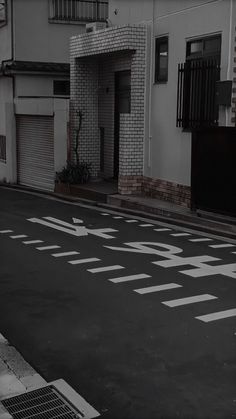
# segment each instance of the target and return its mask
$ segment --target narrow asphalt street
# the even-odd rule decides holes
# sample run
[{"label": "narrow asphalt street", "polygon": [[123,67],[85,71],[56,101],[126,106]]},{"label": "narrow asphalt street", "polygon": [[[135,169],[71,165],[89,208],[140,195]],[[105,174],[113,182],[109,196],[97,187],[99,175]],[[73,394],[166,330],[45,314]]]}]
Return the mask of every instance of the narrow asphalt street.
[{"label": "narrow asphalt street", "polygon": [[227,419],[236,417],[236,246],[229,241],[196,232],[187,232],[183,229],[126,215],[64,202],[50,198],[4,188],[0,188],[0,331],[35,369],[49,382],[62,377],[106,419]]}]

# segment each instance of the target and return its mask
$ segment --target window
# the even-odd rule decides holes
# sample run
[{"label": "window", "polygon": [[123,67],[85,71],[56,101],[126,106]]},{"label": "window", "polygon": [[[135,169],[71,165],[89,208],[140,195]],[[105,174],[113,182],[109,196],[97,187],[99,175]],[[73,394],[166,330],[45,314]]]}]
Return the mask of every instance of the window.
[{"label": "window", "polygon": [[156,38],[156,42],[155,67],[155,83],[167,82],[168,80],[168,37],[163,37],[159,38]]},{"label": "window", "polygon": [[53,22],[54,20],[59,21],[83,21],[87,22],[102,21],[106,21],[108,18],[108,0],[49,0],[49,21]]},{"label": "window", "polygon": [[0,162],[4,162],[5,164],[6,160],[6,136],[0,135]]},{"label": "window", "polygon": [[217,126],[218,122],[218,115],[219,111],[216,100],[216,89],[217,83],[220,79],[220,60],[221,40],[221,36],[215,36],[186,42],[186,62],[178,64],[178,78],[177,101],[177,126],[187,129],[206,127]]},{"label": "window", "polygon": [[68,80],[54,80],[53,83],[53,94],[59,96],[70,96],[70,81]]},{"label": "window", "polygon": [[0,26],[6,23],[7,17],[7,0],[0,0]]}]

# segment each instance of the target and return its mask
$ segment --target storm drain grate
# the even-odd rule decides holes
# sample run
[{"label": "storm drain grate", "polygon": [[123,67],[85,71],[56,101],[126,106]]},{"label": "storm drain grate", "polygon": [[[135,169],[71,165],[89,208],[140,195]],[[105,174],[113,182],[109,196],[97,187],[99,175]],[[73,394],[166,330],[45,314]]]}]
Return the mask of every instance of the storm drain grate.
[{"label": "storm drain grate", "polygon": [[84,414],[77,409],[59,392],[56,389],[53,385],[51,385],[36,390],[30,391],[26,393],[3,400],[0,401],[14,419],[25,419],[29,418],[38,419],[51,419],[55,418],[66,419],[79,419],[84,418]]}]

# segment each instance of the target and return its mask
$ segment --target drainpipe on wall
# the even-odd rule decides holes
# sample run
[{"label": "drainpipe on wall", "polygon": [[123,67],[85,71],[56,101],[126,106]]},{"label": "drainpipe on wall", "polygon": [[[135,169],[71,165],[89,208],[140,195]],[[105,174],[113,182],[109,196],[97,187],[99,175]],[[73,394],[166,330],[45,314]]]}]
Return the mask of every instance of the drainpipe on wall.
[{"label": "drainpipe on wall", "polygon": [[149,111],[148,132],[148,168],[151,168],[151,156],[152,136],[152,98],[153,78],[153,63],[154,43],[154,20],[155,4],[155,0],[153,0],[152,14],[151,31],[151,43],[150,64],[150,71],[149,78],[150,76],[149,95]]},{"label": "drainpipe on wall", "polygon": [[[229,21],[229,41],[228,56],[227,75],[227,80],[231,80],[231,75],[232,57],[232,28],[233,10],[233,0],[230,0],[230,16]],[[226,122],[226,126],[229,126],[230,121],[231,109],[227,109],[227,107],[225,108]]]}]

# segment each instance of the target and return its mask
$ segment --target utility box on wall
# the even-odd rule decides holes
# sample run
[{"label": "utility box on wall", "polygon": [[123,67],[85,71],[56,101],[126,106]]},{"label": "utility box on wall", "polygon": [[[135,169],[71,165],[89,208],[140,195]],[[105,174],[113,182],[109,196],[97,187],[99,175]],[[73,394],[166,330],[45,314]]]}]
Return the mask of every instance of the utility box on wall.
[{"label": "utility box on wall", "polygon": [[230,80],[226,80],[228,81],[217,81],[216,84],[216,103],[219,105],[229,107],[231,106],[232,98],[232,81]]}]

